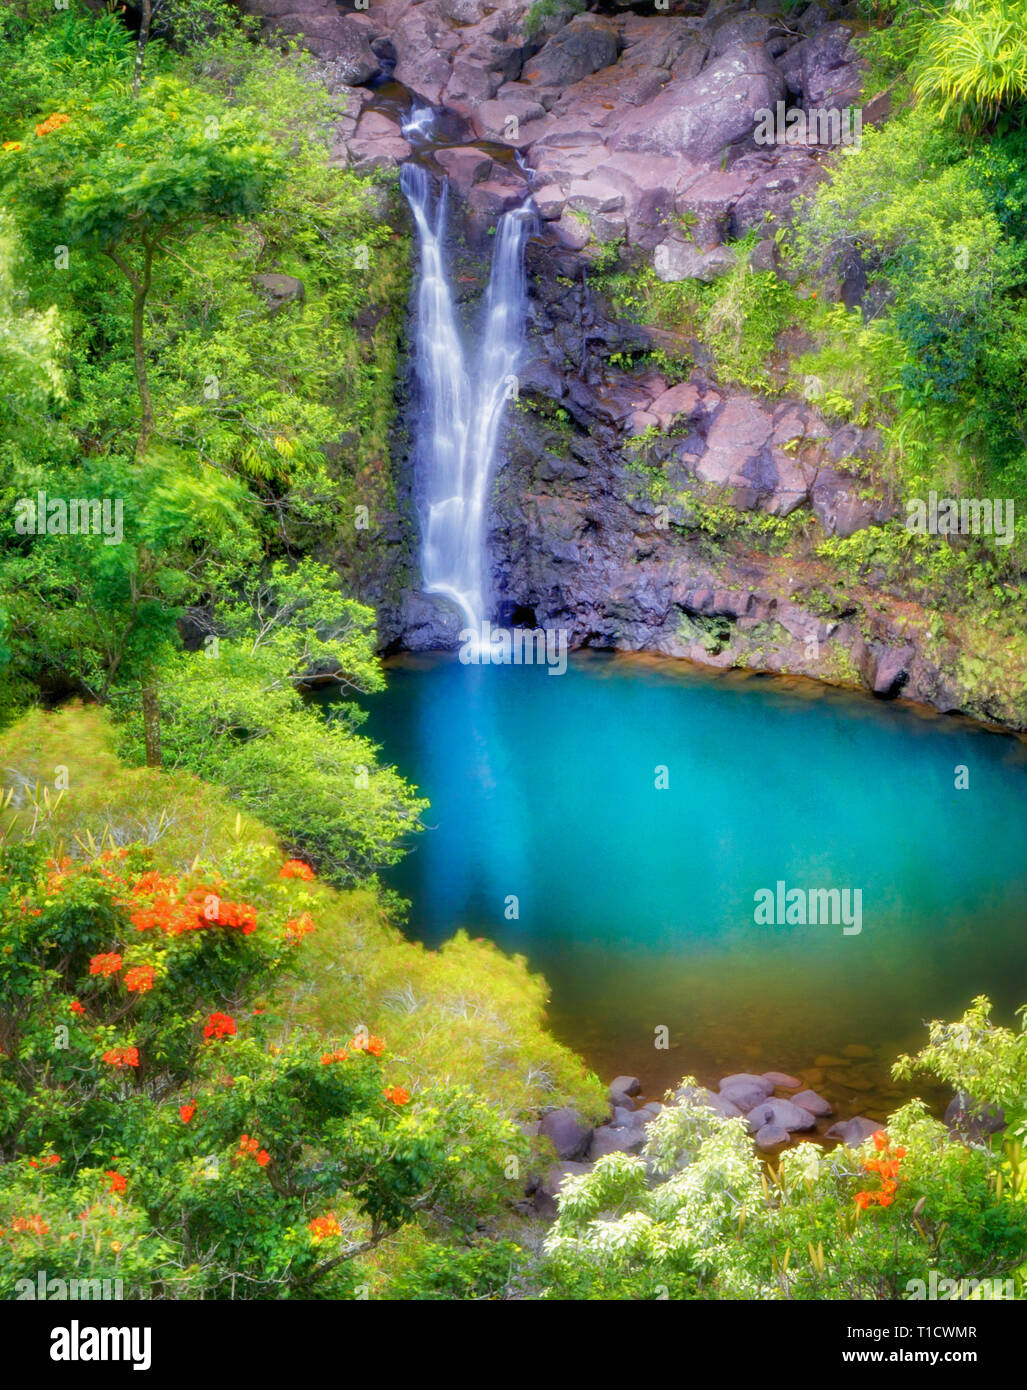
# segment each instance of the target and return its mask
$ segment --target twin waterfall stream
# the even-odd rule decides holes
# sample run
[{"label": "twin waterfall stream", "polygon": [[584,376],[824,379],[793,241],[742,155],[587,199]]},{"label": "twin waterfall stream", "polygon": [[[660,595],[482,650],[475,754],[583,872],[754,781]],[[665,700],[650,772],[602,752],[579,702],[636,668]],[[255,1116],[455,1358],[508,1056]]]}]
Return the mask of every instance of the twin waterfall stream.
[{"label": "twin waterfall stream", "polygon": [[[470,344],[462,340],[446,258],[447,194],[445,184],[435,197],[431,175],[423,166],[409,162],[402,167],[401,186],[414,215],[420,254],[420,276],[417,296],[416,367],[421,395],[415,442],[419,490],[422,500],[422,572],[425,591],[446,596],[458,606],[468,627],[479,633],[488,603],[484,531],[500,426],[506,402],[516,391],[515,371],[522,344],[526,305],[524,247],[535,221],[530,204],[504,214],[497,223],[490,276],[478,331]],[[404,132],[428,134],[423,111],[414,111]]]}]

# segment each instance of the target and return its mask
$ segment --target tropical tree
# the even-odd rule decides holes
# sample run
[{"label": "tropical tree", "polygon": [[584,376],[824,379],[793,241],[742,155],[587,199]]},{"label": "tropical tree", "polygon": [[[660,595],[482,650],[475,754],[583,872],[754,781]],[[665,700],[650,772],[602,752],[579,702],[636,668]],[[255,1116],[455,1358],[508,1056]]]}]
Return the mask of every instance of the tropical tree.
[{"label": "tropical tree", "polygon": [[[1,494],[31,522],[0,551],[0,583],[8,597],[8,639],[15,668],[25,678],[57,691],[79,690],[106,704],[120,694],[142,704],[148,764],[161,764],[157,671],[162,655],[181,646],[177,624],[190,598],[202,587],[213,559],[252,554],[252,513],[244,485],[178,452],[153,451],[137,464],[114,455],[43,471],[18,469]],[[45,497],[92,499],[106,507],[104,529],[78,531],[48,527],[45,515],[35,516],[40,489]]]},{"label": "tropical tree", "polygon": [[[216,587],[233,596],[187,615],[200,640],[189,653],[166,647],[158,672],[163,762],[225,785],[233,796],[272,825],[287,844],[308,854],[328,878],[341,883],[364,880],[400,856],[402,837],[419,829],[419,815],[425,806],[393,768],[379,766],[376,746],[358,732],[367,712],[352,701],[335,701],[327,711],[305,699],[301,688],[316,681],[361,694],[383,689],[384,679],[375,652],[373,611],[343,595],[335,573],[309,559],[294,566],[278,561],[263,580],[223,571]],[[125,704],[114,698],[128,718],[127,735],[135,748],[146,747],[145,719],[138,721],[134,699]]]},{"label": "tropical tree", "polygon": [[95,248],[116,267],[130,287],[133,355],[140,410],[136,456],[145,455],[156,422],[147,369],[146,310],[157,264],[173,239],[178,256],[183,243],[216,220],[232,221],[256,213],[282,170],[282,160],[264,138],[258,112],[228,107],[179,79],[162,74],[149,84],[135,101],[114,88],[73,112],[53,112],[25,133],[18,159],[7,167],[8,181],[16,182],[24,226],[38,245]]}]

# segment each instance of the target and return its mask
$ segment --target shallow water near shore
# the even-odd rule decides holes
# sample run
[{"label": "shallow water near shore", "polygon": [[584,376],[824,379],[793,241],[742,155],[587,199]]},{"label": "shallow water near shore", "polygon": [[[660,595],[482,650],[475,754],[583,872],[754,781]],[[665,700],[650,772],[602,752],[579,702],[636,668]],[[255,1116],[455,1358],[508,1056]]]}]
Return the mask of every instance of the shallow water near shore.
[{"label": "shallow water near shore", "polygon": [[[911,1092],[941,1099],[926,1083],[896,1088],[888,1072],[895,1054],[925,1042],[925,1021],[957,1016],[976,994],[988,993],[1005,1023],[1027,998],[1027,744],[969,724],[807,682],[718,673],[659,659],[581,653],[558,678],[541,667],[468,667],[447,656],[406,657],[387,664],[388,692],[367,698],[368,729],[390,761],[431,800],[426,830],[385,880],[411,901],[408,934],[435,946],[460,927],[523,955],[550,983],[552,1029],[606,1080],[620,1072],[637,1073],[651,1097],[690,1072],[711,1083],[726,1071],[775,1069],[800,1074],[831,1100],[839,1117],[861,1112],[879,1120]],[[862,931],[845,935],[841,925],[756,925],[753,895],[782,881],[789,887],[862,890]],[[969,789],[955,789],[959,766],[967,768]],[[653,1046],[662,1027],[669,1031],[669,1049]]]}]

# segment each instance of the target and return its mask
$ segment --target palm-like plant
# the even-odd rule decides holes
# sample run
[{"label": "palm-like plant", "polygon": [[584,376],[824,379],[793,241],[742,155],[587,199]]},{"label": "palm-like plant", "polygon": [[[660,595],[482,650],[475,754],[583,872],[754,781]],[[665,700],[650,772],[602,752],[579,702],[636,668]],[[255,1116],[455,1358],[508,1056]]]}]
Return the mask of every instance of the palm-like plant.
[{"label": "palm-like plant", "polygon": [[966,0],[935,19],[925,34],[922,50],[923,62],[915,84],[918,96],[942,98],[942,117],[954,110],[970,125],[978,128],[992,123],[1002,111],[1027,97],[1027,4],[1022,0]]}]

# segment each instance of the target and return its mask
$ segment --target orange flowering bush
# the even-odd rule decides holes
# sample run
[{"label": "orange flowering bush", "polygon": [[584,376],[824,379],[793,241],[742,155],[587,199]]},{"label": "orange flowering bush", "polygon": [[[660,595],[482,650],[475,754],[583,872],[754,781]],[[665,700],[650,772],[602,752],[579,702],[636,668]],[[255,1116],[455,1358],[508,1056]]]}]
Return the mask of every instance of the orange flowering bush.
[{"label": "orange flowering bush", "polygon": [[216,874],[168,875],[140,849],[106,851],[89,862],[20,849],[0,856],[0,1012],[7,1026],[0,1063],[0,1153],[23,1161],[0,1164],[0,1282],[34,1277],[40,1267],[69,1278],[90,1270],[127,1271],[138,1296],[181,1296],[183,1280],[191,1296],[221,1297],[234,1279],[248,1297],[308,1296],[322,1286],[343,1297],[359,1277],[323,1245],[340,1233],[335,1213],[343,1201],[381,1240],[413,1217],[417,1203],[442,1201],[463,1182],[469,1134],[495,1164],[511,1143],[488,1138],[502,1122],[484,1102],[457,1092],[448,1107],[424,1107],[424,1120],[405,1112],[411,1092],[380,1073],[386,1039],[362,1030],[345,1046],[302,1030],[283,1033],[275,1009],[274,977],[303,939],[286,952],[290,922],[314,923],[294,899],[307,879],[239,852],[231,888]]},{"label": "orange flowering bush", "polygon": [[27,1218],[17,1216],[11,1221],[12,1229],[15,1233],[23,1233],[30,1232],[38,1236],[46,1235],[51,1229],[39,1215],[33,1215]]},{"label": "orange flowering bush", "polygon": [[216,1012],[209,1015],[208,1019],[203,1031],[204,1037],[208,1039],[218,1039],[237,1034],[237,1030],[235,1022],[231,1016],[221,1012]]},{"label": "orange flowering bush", "polygon": [[244,1133],[240,1136],[239,1146],[234,1157],[239,1158],[252,1157],[260,1167],[265,1167],[270,1161],[270,1155],[264,1148],[260,1147],[256,1139]]},{"label": "orange flowering bush", "polygon": [[156,931],[171,936],[222,926],[240,929],[245,936],[257,931],[256,910],[248,904],[233,902],[223,898],[217,886],[200,885],[187,890],[182,889],[177,878],[146,874],[130,887],[130,899],[122,900],[132,908],[130,919],[137,931]]},{"label": "orange flowering bush", "polygon": [[288,920],[285,925],[286,940],[291,944],[297,944],[306,936],[315,930],[315,925],[309,913],[305,912],[299,917]]}]

